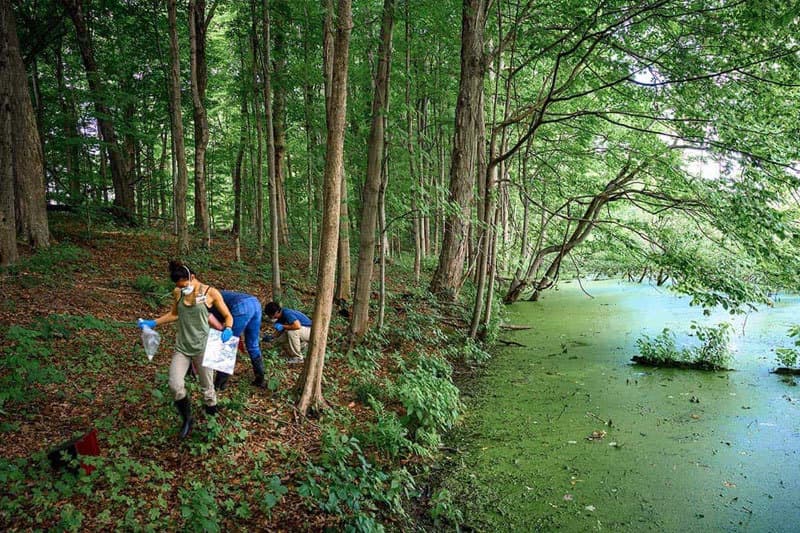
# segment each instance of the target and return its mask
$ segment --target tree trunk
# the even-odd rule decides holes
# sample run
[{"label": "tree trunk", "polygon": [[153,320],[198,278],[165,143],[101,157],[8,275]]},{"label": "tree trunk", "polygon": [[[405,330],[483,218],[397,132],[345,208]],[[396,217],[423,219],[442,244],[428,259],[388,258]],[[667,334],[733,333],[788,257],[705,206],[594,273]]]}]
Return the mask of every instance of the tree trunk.
[{"label": "tree trunk", "polygon": [[[382,177],[378,201],[380,249],[379,277],[380,281],[379,302],[379,308],[377,324],[378,328],[382,329],[384,325],[385,315],[386,293],[386,262],[388,251],[388,246],[385,199],[389,178],[389,173],[388,156],[384,158],[382,166]],[[384,152],[388,154],[389,137],[387,134],[385,140]],[[388,118],[384,116],[384,131],[386,131],[386,125]]]},{"label": "tree trunk", "polygon": [[485,63],[483,50],[487,5],[487,0],[463,0],[462,23],[461,70],[456,114],[450,175],[449,200],[458,207],[458,211],[447,216],[439,262],[430,286],[431,292],[447,299],[456,299],[462,284],[462,271],[468,240],[468,230],[471,211],[470,204],[476,168],[477,151],[485,148],[478,145],[479,124],[483,117],[482,100]]},{"label": "tree trunk", "polygon": [[158,180],[159,186],[158,195],[158,199],[160,206],[159,210],[162,217],[172,219],[173,215],[167,203],[167,196],[166,192],[169,188],[165,186],[166,172],[167,134],[166,130],[163,130],[161,136],[161,155],[159,161],[159,176]]},{"label": "tree trunk", "polygon": [[[501,135],[493,127],[490,139],[489,159],[492,163],[486,164],[485,151],[478,150],[478,167],[484,182],[477,188],[483,192],[479,199],[479,211],[480,233],[476,272],[476,293],[469,337],[476,340],[479,336],[478,325],[484,325],[484,334],[490,321],[495,267],[495,252],[497,213],[497,203],[494,190],[498,181],[498,174],[504,167],[502,162],[494,162],[495,155],[504,149],[506,144],[505,129]],[[489,76],[494,82],[494,87],[491,109],[492,123],[497,123],[502,116],[503,121],[509,115],[509,102],[511,98],[511,85],[510,78],[506,78],[501,99],[501,83],[503,79],[504,64],[502,55],[498,55]],[[485,121],[479,120],[479,129],[478,146],[485,146]],[[500,111],[501,102],[505,102]]]},{"label": "tree trunk", "polygon": [[349,42],[352,25],[351,0],[339,0],[336,37],[333,51],[334,63],[328,119],[327,149],[324,176],[324,209],[315,304],[312,320],[313,324],[307,357],[296,387],[300,394],[297,406],[300,416],[306,416],[309,410],[315,410],[326,407],[322,392],[322,379],[328,330],[330,323],[336,265],[341,187],[343,162],[343,151],[347,96],[347,79],[349,59]]},{"label": "tree trunk", "polygon": [[[341,204],[339,211],[340,220],[339,229],[339,240],[337,248],[337,272],[333,299],[349,301],[351,289],[350,280],[349,215],[348,210],[347,179],[343,168],[339,171],[342,177],[341,182],[340,200]],[[325,96],[326,120],[328,131],[331,127],[332,115],[338,111],[332,108],[333,103],[332,96],[335,59],[335,31],[334,20],[335,16],[333,0],[325,0],[323,5],[325,12],[323,27],[323,73]],[[324,189],[324,182],[320,188]]]},{"label": "tree trunk", "polygon": [[184,136],[181,109],[179,48],[177,30],[177,23],[176,0],[168,0],[168,14],[170,45],[170,81],[171,121],[173,142],[177,171],[174,193],[175,211],[177,219],[177,245],[179,254],[187,254],[190,246],[188,230],[186,202],[188,183],[188,174],[185,153]]},{"label": "tree trunk", "polygon": [[[308,69],[304,69],[303,78],[303,90],[304,124],[306,147],[306,178],[307,200],[307,271],[310,275],[313,270],[315,251],[314,245],[315,221],[316,216],[315,201],[316,193],[314,185],[314,159],[313,126],[312,118],[313,112],[314,88],[311,81],[311,75]],[[308,12],[308,7],[304,3],[304,17],[303,60],[304,65],[309,65],[311,58],[309,38],[310,31],[310,22]]]},{"label": "tree trunk", "polygon": [[273,29],[274,52],[271,63],[274,68],[272,75],[272,94],[273,110],[272,117],[273,127],[275,182],[277,205],[279,245],[289,245],[288,217],[286,191],[286,180],[289,164],[286,146],[286,100],[287,96],[286,75],[286,48],[285,44],[286,26],[289,15],[285,0],[276,0],[273,11],[278,13],[278,17],[271,17],[271,30]]},{"label": "tree trunk", "polygon": [[[410,4],[406,1],[405,10],[405,33],[406,43],[405,66],[406,81],[405,86],[406,128],[406,143],[409,168],[409,178],[413,184],[417,181],[417,172],[415,166],[415,157],[413,127],[413,109],[411,97],[411,41],[412,37],[410,27]],[[411,205],[413,224],[414,246],[414,281],[419,284],[421,274],[422,252],[421,224],[419,191],[411,191]]]},{"label": "tree trunk", "polygon": [[263,94],[259,91],[258,58],[258,22],[255,10],[255,0],[251,4],[252,30],[251,40],[252,54],[252,68],[253,112],[257,135],[256,160],[251,162],[253,166],[252,170],[255,180],[254,202],[255,206],[254,220],[256,228],[257,246],[259,259],[263,259],[265,238],[264,231],[263,170],[263,138],[264,130],[262,122],[260,100],[263,101]]},{"label": "tree trunk", "polygon": [[78,134],[76,129],[77,119],[73,102],[69,97],[64,78],[64,64],[62,50],[63,42],[59,42],[55,48],[56,62],[55,66],[59,105],[62,115],[62,129],[64,136],[68,143],[64,151],[68,188],[68,196],[72,204],[78,204],[82,202],[81,185],[79,171]]},{"label": "tree trunk", "polygon": [[234,212],[232,230],[234,241],[236,261],[241,261],[241,230],[242,208],[242,166],[246,141],[247,92],[243,92],[241,96],[241,125],[238,149],[234,165],[233,176],[234,208]]},{"label": "tree trunk", "polygon": [[134,200],[134,185],[125,173],[127,166],[125,159],[118,142],[111,111],[103,101],[102,96],[104,92],[101,81],[102,77],[95,59],[92,37],[86,22],[82,0],[60,0],[72,21],[76,31],[76,36],[85,70],[90,91],[94,100],[95,113],[102,139],[108,148],[111,165],[112,180],[115,194],[114,205],[128,213],[120,213],[129,219],[135,208]]},{"label": "tree trunk", "polygon": [[372,121],[368,140],[367,171],[363,187],[359,245],[359,255],[351,320],[348,335],[349,349],[362,339],[368,328],[372,276],[375,256],[376,230],[378,215],[378,202],[382,179],[383,153],[385,142],[385,132],[384,127],[388,104],[393,21],[393,0],[384,0],[377,68],[372,106]]},{"label": "tree trunk", "polygon": [[194,135],[195,149],[194,154],[195,194],[194,204],[195,218],[195,226],[201,231],[203,248],[210,249],[210,221],[207,197],[206,174],[206,153],[209,140],[209,128],[205,103],[205,96],[207,83],[206,40],[207,26],[210,21],[205,18],[205,0],[189,0],[190,64],[194,125]]},{"label": "tree trunk", "polygon": [[539,268],[546,256],[553,253],[557,254],[545,273],[535,286],[530,301],[537,301],[541,291],[553,286],[560,270],[560,266],[567,253],[583,242],[594,228],[601,209],[609,202],[619,198],[615,194],[638,175],[641,170],[647,165],[649,161],[644,161],[631,171],[629,160],[620,170],[613,180],[607,183],[603,190],[595,195],[589,203],[581,217],[577,219],[576,227],[569,235],[565,235],[562,243],[558,245],[553,245],[539,251],[528,270],[525,280],[513,284],[504,298],[507,303],[511,303],[516,300],[527,282]]},{"label": "tree trunk", "polygon": [[[44,128],[43,124],[45,109],[42,99],[39,76],[38,62],[35,57],[30,63],[30,94],[34,111],[35,122],[41,145],[39,150],[44,154],[45,150],[43,136]],[[45,183],[45,191],[47,188],[47,183]]]},{"label": "tree trunk", "polygon": [[484,315],[482,323],[483,329],[484,336],[488,330],[492,315],[492,305],[494,296],[497,264],[497,254],[496,250],[497,240],[496,231],[499,215],[498,211],[495,209],[495,220],[490,230],[491,235],[490,246],[488,253],[487,277],[486,290],[486,295]]},{"label": "tree trunk", "polygon": [[0,8],[0,266],[7,266],[16,263],[18,259],[16,232],[13,145],[12,137],[13,85],[11,77],[9,41],[9,31],[11,11],[7,1]]},{"label": "tree trunk", "polygon": [[[234,248],[235,259],[238,263],[242,260],[241,251],[242,216],[242,204],[243,200],[242,189],[242,180],[244,155],[247,142],[248,124],[248,115],[247,104],[249,91],[242,88],[239,92],[240,100],[240,129],[237,153],[233,166],[232,175],[232,186],[234,197],[234,209],[232,225],[232,233]],[[245,60],[245,53],[244,46],[239,46],[240,80],[247,79]]]},{"label": "tree trunk", "polygon": [[[131,185],[133,196],[134,205],[136,208],[136,189],[139,178],[136,158],[137,156],[138,143],[132,129],[127,129],[124,134],[121,141],[121,149],[123,152],[123,160],[125,164],[123,174]],[[122,123],[127,124],[132,124],[135,116],[136,108],[132,100],[123,105],[123,114]],[[122,92],[129,94],[133,92],[130,86],[122,87]],[[134,218],[139,211],[135,208],[130,214]]]},{"label": "tree trunk", "polygon": [[280,251],[279,200],[276,170],[276,153],[273,122],[273,118],[271,73],[270,69],[271,63],[270,12],[268,0],[263,0],[263,62],[262,66],[265,119],[265,129],[267,137],[267,149],[269,200],[271,248],[272,278],[272,300],[280,301],[282,294],[280,260]]},{"label": "tree trunk", "polygon": [[[48,248],[50,244],[50,233],[47,219],[43,157],[38,129],[29,91],[26,73],[20,51],[15,21],[10,2],[0,2],[0,10],[3,19],[0,28],[0,37],[4,51],[4,69],[0,74],[5,78],[4,85],[8,94],[11,113],[11,146],[14,194],[10,196],[14,200],[16,236],[36,249]],[[10,186],[4,182],[3,191]],[[7,224],[12,220],[8,218],[3,224]]]},{"label": "tree trunk", "polygon": [[350,233],[348,196],[347,175],[342,167],[340,219],[339,234],[337,257],[338,271],[334,298],[338,300],[350,301],[351,296],[351,270],[350,243],[349,239]]}]

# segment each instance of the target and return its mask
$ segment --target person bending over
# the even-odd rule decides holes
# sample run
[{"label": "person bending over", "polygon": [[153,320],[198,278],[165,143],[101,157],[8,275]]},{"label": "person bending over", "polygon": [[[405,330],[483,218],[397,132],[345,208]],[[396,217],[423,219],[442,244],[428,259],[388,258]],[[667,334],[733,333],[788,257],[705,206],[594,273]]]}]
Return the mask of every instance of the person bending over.
[{"label": "person bending over", "polygon": [[282,354],[290,358],[288,363],[303,363],[303,351],[310,339],[312,321],[306,315],[299,311],[282,307],[276,302],[268,302],[264,309],[264,313],[273,323],[277,332],[274,338],[273,342],[281,347]]},{"label": "person bending over", "polygon": [[[264,387],[264,365],[260,345],[260,332],[262,320],[262,311],[260,301],[254,296],[243,293],[221,290],[221,295],[233,318],[232,332],[234,336],[240,337],[244,336],[245,347],[250,358],[255,378],[252,384],[258,387]],[[211,308],[209,318],[210,324],[217,329],[222,330],[224,326],[222,315],[217,308]],[[216,391],[224,390],[230,375],[223,372],[217,371],[214,383]]]}]

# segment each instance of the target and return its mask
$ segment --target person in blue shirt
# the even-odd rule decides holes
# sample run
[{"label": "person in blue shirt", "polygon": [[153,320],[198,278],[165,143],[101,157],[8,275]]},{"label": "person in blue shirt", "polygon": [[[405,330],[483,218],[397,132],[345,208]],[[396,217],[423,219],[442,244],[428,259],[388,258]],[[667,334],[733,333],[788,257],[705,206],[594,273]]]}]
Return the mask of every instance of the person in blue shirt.
[{"label": "person in blue shirt", "polygon": [[[252,384],[258,387],[264,387],[264,365],[260,345],[260,332],[262,320],[262,314],[261,305],[258,299],[250,294],[221,290],[222,297],[233,318],[232,332],[234,336],[240,337],[244,336],[244,343],[251,362],[255,378]],[[216,390],[224,390],[230,375],[218,370],[214,382]],[[209,324],[219,329],[220,317],[216,308],[210,308]]]},{"label": "person in blue shirt", "polygon": [[264,313],[273,323],[277,332],[273,342],[281,347],[282,354],[289,357],[289,363],[303,363],[303,350],[309,341],[312,322],[306,315],[299,311],[282,307],[276,302],[268,302],[264,309]]}]

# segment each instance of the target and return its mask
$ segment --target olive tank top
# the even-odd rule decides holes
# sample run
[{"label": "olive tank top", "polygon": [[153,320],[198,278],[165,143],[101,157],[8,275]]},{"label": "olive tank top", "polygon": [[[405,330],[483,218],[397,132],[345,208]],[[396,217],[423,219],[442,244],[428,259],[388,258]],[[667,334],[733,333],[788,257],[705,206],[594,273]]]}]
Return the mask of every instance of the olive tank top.
[{"label": "olive tank top", "polygon": [[205,294],[197,296],[193,305],[185,305],[183,293],[177,302],[178,318],[178,324],[175,347],[177,351],[187,356],[193,357],[204,353],[209,332],[208,309],[205,303],[208,287]]}]

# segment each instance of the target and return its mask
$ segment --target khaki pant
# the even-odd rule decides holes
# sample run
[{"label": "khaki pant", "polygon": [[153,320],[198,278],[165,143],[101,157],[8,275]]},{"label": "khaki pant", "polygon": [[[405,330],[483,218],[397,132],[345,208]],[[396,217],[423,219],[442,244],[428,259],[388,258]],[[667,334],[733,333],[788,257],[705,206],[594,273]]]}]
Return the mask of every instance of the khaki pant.
[{"label": "khaki pant", "polygon": [[194,362],[194,368],[197,373],[204,399],[204,404],[208,406],[213,406],[217,403],[215,390],[213,383],[214,378],[212,369],[208,369],[202,366],[203,357],[202,353],[191,358],[179,352],[175,352],[173,356],[169,371],[169,387],[173,394],[174,400],[178,401],[186,397],[187,393],[185,385],[185,376],[193,360]]},{"label": "khaki pant", "polygon": [[286,356],[293,357],[303,358],[303,351],[310,340],[310,336],[311,328],[302,326],[299,330],[286,330],[274,340],[275,344],[281,347],[282,354]]}]

